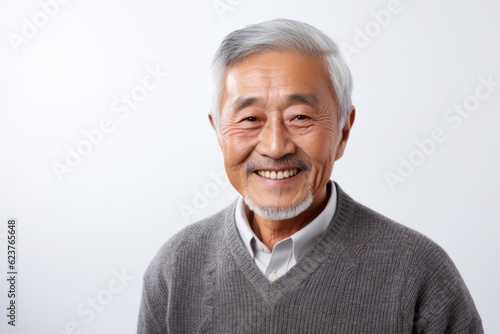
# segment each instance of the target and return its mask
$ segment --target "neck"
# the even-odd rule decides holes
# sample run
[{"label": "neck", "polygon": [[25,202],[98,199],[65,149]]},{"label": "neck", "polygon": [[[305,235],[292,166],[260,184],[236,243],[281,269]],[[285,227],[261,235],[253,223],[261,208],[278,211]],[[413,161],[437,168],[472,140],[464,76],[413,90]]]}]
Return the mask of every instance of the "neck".
[{"label": "neck", "polygon": [[289,237],[306,226],[316,218],[324,209],[330,196],[330,187],[326,186],[320,193],[315,196],[312,204],[308,209],[297,216],[286,220],[271,220],[260,216],[251,211],[246,207],[245,209],[248,220],[253,231],[260,241],[266,245],[271,251],[275,244],[280,241]]}]

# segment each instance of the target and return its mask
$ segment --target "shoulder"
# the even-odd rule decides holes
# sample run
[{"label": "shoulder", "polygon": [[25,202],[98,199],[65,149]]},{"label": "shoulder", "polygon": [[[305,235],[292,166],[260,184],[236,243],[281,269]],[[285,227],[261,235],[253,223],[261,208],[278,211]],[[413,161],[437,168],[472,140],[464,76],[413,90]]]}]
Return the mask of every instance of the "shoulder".
[{"label": "shoulder", "polygon": [[223,238],[226,228],[224,227],[234,219],[234,213],[236,201],[229,206],[215,214],[202,220],[187,226],[175,234],[163,244],[149,265],[145,273],[145,277],[169,274],[175,268],[179,268],[176,264],[180,261],[194,261],[201,262],[203,257],[213,253],[215,248]]},{"label": "shoulder", "polygon": [[387,252],[391,252],[397,257],[407,257],[412,266],[431,266],[437,263],[447,263],[451,261],[445,251],[436,243],[426,236],[371,209],[349,197],[338,185],[338,209],[343,217],[344,230],[342,234],[342,238],[347,248],[356,254],[360,254],[364,251],[373,251],[374,248],[379,248]]},{"label": "shoulder", "polygon": [[[364,269],[369,268],[368,272],[377,272],[386,278],[388,282],[392,282],[400,287],[396,290],[401,291],[401,307],[415,322],[415,328],[424,328],[433,332],[439,332],[447,328],[453,328],[454,332],[459,332],[471,326],[480,326],[480,319],[471,296],[458,270],[446,251],[435,242],[426,236],[412,229],[392,220],[353,200],[340,189],[339,194],[339,208],[348,207],[342,235],[342,242],[352,259],[359,267]],[[389,273],[387,277],[383,273]]]},{"label": "shoulder", "polygon": [[435,242],[421,233],[414,230],[376,212],[352,199],[340,189],[339,194],[339,209],[348,208],[341,240],[346,250],[355,263],[364,266],[371,266],[376,262],[379,266],[397,271],[403,279],[418,285],[425,286],[432,283],[442,291],[447,291],[451,293],[464,290],[465,285],[455,265],[445,250]]}]

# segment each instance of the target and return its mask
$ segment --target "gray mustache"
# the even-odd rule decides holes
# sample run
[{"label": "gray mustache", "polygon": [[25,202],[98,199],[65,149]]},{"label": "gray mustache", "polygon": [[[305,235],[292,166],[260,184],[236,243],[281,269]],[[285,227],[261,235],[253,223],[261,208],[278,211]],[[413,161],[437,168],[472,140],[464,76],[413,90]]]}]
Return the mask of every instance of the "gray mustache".
[{"label": "gray mustache", "polygon": [[307,171],[311,171],[311,166],[302,160],[298,158],[283,158],[281,159],[267,159],[261,162],[248,162],[245,169],[246,175],[248,175],[255,170],[261,169],[265,169],[269,167],[287,167],[291,165],[294,166],[298,166],[302,169]]}]

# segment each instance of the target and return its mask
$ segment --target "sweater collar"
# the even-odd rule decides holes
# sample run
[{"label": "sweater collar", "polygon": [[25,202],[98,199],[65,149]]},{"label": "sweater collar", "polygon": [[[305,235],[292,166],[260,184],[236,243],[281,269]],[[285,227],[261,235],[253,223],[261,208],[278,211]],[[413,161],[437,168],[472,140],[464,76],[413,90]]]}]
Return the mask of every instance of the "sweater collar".
[{"label": "sweater collar", "polygon": [[224,226],[224,234],[223,239],[228,251],[232,256],[234,263],[246,278],[266,301],[272,303],[280,298],[288,291],[299,288],[310,276],[313,272],[317,270],[327,261],[329,267],[346,280],[356,267],[354,260],[343,244],[343,240],[348,232],[347,228],[353,222],[356,209],[359,205],[354,201],[335,183],[337,194],[337,204],[334,216],[325,232],[320,236],[309,252],[302,257],[299,262],[284,275],[272,283],[266,278],[256,266],[243,242],[236,225],[235,219],[236,201],[224,211],[221,222]]}]

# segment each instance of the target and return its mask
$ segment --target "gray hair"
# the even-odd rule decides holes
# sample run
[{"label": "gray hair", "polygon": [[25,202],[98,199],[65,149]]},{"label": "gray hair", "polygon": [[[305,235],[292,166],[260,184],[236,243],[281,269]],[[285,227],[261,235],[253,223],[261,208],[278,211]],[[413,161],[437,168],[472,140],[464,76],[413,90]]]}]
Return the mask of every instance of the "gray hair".
[{"label": "gray hair", "polygon": [[211,67],[211,84],[210,91],[211,113],[218,135],[220,135],[220,107],[224,76],[226,69],[247,57],[267,51],[297,51],[309,55],[322,57],[327,66],[331,82],[334,89],[339,107],[339,127],[342,128],[352,107],[351,97],[352,93],[352,79],[350,71],[340,52],[339,48],[333,40],[319,30],[308,24],[297,21],[285,19],[277,19],[252,25],[239,30],[234,31],[225,37],[215,55]]}]

